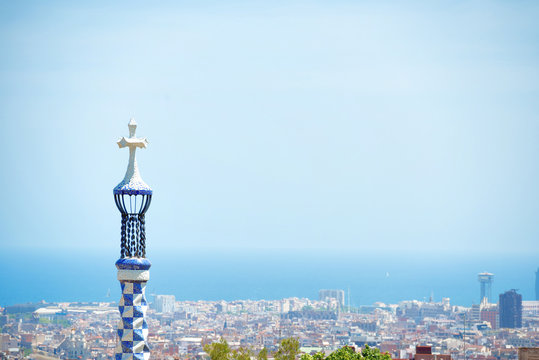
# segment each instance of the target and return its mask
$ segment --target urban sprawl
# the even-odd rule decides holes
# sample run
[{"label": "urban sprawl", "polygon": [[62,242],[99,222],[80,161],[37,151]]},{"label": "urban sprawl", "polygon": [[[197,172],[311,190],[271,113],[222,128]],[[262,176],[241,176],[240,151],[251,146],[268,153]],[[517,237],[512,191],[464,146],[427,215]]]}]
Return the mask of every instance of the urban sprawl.
[{"label": "urban sprawl", "polygon": [[[539,301],[522,301],[522,297],[514,290],[501,294],[496,304],[489,303],[486,295],[480,304],[467,307],[452,305],[448,297],[439,302],[410,300],[394,304],[376,303],[370,306],[350,307],[345,303],[344,290],[320,290],[318,300],[291,298],[276,300],[196,301],[176,301],[173,295],[155,295],[148,313],[148,342],[152,352],[151,359],[203,359],[208,357],[202,346],[225,339],[233,350],[244,346],[257,352],[266,347],[270,355],[284,338],[297,338],[300,344],[302,353],[331,352],[344,346],[352,346],[358,349],[368,344],[390,354],[392,359],[465,360],[508,360],[518,358],[518,347],[536,347],[539,343]],[[36,304],[22,304],[0,308],[0,358],[7,359],[27,358],[39,360],[62,359],[113,359],[117,342],[117,327],[120,317],[115,303],[42,303]],[[428,354],[420,356],[419,349],[426,350]]]}]

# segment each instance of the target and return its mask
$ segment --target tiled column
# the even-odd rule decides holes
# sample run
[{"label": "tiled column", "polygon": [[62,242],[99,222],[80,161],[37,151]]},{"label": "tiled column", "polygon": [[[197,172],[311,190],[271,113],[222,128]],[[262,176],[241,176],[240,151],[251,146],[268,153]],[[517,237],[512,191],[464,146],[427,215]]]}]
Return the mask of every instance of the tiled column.
[{"label": "tiled column", "polygon": [[150,351],[147,344],[148,330],[146,319],[147,304],[145,296],[145,289],[146,283],[149,279],[149,270],[151,263],[146,258],[122,258],[115,263],[118,270],[118,279],[121,283],[122,295],[119,304],[119,309],[121,316],[121,320],[118,327],[118,345],[116,349],[115,360],[149,360],[150,356]]}]

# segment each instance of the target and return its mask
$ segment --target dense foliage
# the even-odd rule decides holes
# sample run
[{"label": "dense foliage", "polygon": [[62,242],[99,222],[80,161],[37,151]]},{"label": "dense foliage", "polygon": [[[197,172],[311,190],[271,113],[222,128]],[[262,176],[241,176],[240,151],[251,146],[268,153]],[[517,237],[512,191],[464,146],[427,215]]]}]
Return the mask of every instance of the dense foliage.
[{"label": "dense foliage", "polygon": [[[382,354],[377,348],[372,348],[367,345],[360,352],[356,352],[354,348],[346,346],[333,352],[327,356],[321,352],[312,355],[306,354],[301,356],[301,360],[391,360],[390,355],[386,353]],[[255,357],[253,351],[247,348],[241,347],[236,350],[232,350],[226,341],[222,339],[218,342],[204,345],[204,350],[209,356],[211,360],[250,360]],[[292,338],[282,339],[277,350],[273,355],[275,360],[295,360],[300,352],[300,345],[298,339]],[[256,360],[268,360],[268,350],[264,347],[256,356]]]},{"label": "dense foliage", "polygon": [[313,355],[306,354],[302,355],[301,360],[391,360],[390,354],[385,353],[381,353],[379,349],[375,348],[372,348],[367,345],[365,345],[361,352],[357,352],[351,347],[346,346],[342,348],[335,351],[326,357],[324,353],[317,353]]},{"label": "dense foliage", "polygon": [[[241,347],[236,350],[232,350],[228,344],[225,339],[221,338],[219,342],[204,345],[203,349],[209,356],[211,360],[250,360],[254,355],[251,349]],[[267,350],[264,348],[258,355],[258,360],[267,360]]]},{"label": "dense foliage", "polygon": [[294,360],[300,351],[300,347],[299,340],[295,338],[288,338],[282,340],[277,351],[274,355],[275,360]]}]

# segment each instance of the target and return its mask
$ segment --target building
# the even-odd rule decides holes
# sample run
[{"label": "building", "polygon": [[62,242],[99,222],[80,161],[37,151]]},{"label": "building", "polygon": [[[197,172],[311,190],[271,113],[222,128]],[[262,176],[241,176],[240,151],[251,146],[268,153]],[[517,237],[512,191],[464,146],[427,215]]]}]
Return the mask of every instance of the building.
[{"label": "building", "polygon": [[490,323],[492,329],[496,329],[498,328],[499,318],[498,309],[496,305],[492,305],[487,307],[481,308],[480,315],[480,320],[482,321],[486,321]]},{"label": "building", "polygon": [[4,314],[10,314],[27,313],[31,313],[33,312],[39,307],[38,304],[28,303],[24,304],[18,304],[4,307]]},{"label": "building", "polygon": [[518,294],[515,289],[511,290],[499,295],[499,324],[500,328],[518,328],[522,327],[522,295]]},{"label": "building", "polygon": [[480,295],[479,302],[482,303],[484,298],[487,298],[487,302],[491,302],[491,290],[494,274],[486,272],[483,272],[478,274],[478,280],[480,284]]},{"label": "building", "polygon": [[345,297],[344,290],[333,290],[323,289],[319,291],[319,300],[322,301],[330,301],[330,299],[335,299],[342,306],[344,306],[344,299]]},{"label": "building", "polygon": [[175,310],[175,296],[173,295],[156,295],[154,303],[154,307],[157,313],[173,313]]},{"label": "building", "polygon": [[19,348],[19,341],[15,338],[13,337],[9,334],[0,334],[0,351],[4,352],[8,352],[10,348],[11,349]]},{"label": "building", "polygon": [[449,354],[432,354],[432,347],[430,346],[416,346],[416,353],[414,357],[414,360],[451,360],[451,355]]},{"label": "building", "polygon": [[539,301],[522,301],[522,310],[523,316],[539,316]]},{"label": "building", "polygon": [[539,360],[539,348],[535,347],[535,348],[526,347],[522,347],[518,349],[518,360]]},{"label": "building", "polygon": [[469,315],[470,320],[477,321],[479,321],[481,317],[481,305],[479,304],[473,304],[470,311],[470,317]]},{"label": "building", "polygon": [[539,267],[538,270],[536,272],[536,277],[535,288],[536,300],[538,300],[539,302]]},{"label": "building", "polygon": [[76,333],[73,329],[70,336],[66,337],[55,350],[55,354],[63,358],[68,359],[86,359],[90,356],[87,343],[85,339],[84,332]]}]

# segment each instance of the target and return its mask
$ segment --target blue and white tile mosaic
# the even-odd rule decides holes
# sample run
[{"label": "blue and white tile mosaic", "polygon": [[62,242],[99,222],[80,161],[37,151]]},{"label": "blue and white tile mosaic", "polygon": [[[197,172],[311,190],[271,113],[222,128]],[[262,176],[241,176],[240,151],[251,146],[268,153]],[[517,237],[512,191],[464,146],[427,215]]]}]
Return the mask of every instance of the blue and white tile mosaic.
[{"label": "blue and white tile mosaic", "polygon": [[142,181],[136,182],[131,179],[127,184],[122,182],[115,187],[113,191],[114,194],[139,195],[151,195],[153,192],[151,188],[147,184]]},{"label": "blue and white tile mosaic", "polygon": [[115,360],[149,360],[150,356],[150,350],[147,344],[148,328],[145,317],[148,305],[145,296],[145,291],[146,281],[121,281],[122,295],[119,305],[121,320],[118,329],[119,344],[117,346],[115,356]]}]

